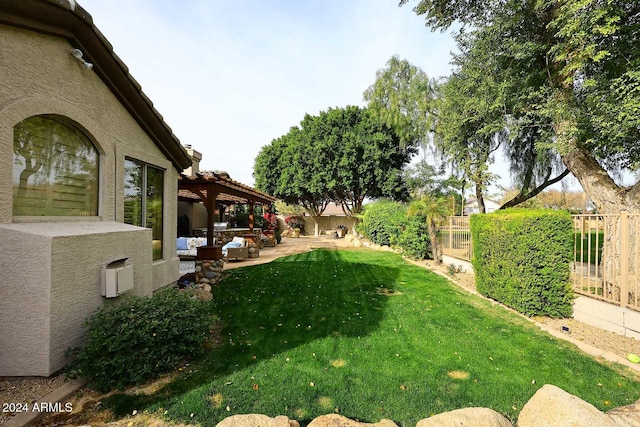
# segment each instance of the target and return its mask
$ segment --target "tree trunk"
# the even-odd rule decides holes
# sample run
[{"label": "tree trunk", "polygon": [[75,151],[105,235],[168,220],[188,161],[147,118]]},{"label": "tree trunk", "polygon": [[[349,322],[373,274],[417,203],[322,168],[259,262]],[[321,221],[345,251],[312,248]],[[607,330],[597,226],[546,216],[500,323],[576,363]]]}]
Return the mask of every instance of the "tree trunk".
[{"label": "tree trunk", "polygon": [[[596,261],[598,274],[597,282],[602,288],[602,296],[625,305],[638,306],[638,287],[640,278],[636,255],[640,248],[640,239],[635,237],[640,231],[640,218],[636,215],[640,213],[640,181],[628,188],[618,186],[604,168],[588,153],[576,148],[562,156],[563,161],[579,181],[585,192],[592,199],[600,216],[597,221],[601,223],[605,238],[600,247],[592,250],[602,250],[602,258],[600,262]],[[588,268],[596,268],[587,261]]]},{"label": "tree trunk", "polygon": [[640,212],[640,181],[628,188],[622,187],[615,183],[611,177],[607,172],[590,154],[578,149],[574,149],[570,153],[562,155],[563,161],[567,167],[576,177],[582,186],[585,192],[595,204],[599,213],[606,214],[619,213],[623,211],[630,213],[636,213]]},{"label": "tree trunk", "polygon": [[431,243],[432,253],[434,260],[437,264],[442,264],[442,258],[440,248],[437,239],[437,230],[438,228],[435,219],[430,219],[428,223],[429,234]]},{"label": "tree trunk", "polygon": [[476,182],[475,187],[476,198],[478,205],[479,213],[481,214],[485,214],[486,210],[482,188],[482,183],[480,183]]}]

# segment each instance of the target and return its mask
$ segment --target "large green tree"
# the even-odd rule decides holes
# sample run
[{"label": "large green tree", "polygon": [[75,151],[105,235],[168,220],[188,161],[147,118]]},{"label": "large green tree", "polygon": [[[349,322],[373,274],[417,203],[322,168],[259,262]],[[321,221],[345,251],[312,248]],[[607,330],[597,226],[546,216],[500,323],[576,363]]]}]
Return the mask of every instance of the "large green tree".
[{"label": "large green tree", "polygon": [[436,98],[437,84],[434,80],[429,78],[424,71],[405,60],[394,55],[387,63],[385,68],[376,71],[376,80],[372,86],[365,90],[363,97],[372,113],[389,126],[393,127],[399,136],[403,146],[421,147],[425,148],[429,144],[435,118],[434,109],[434,103]]},{"label": "large green tree", "polygon": [[340,204],[348,215],[360,213],[365,199],[384,197],[396,199],[407,198],[408,192],[402,178],[402,170],[416,151],[412,146],[403,147],[395,130],[370,113],[367,109],[354,106],[321,111],[317,116],[306,115],[298,127],[294,127],[287,133],[261,149],[255,161],[254,172],[256,187],[292,204],[302,204],[312,216],[320,215],[330,200]]},{"label": "large green tree", "polygon": [[[507,132],[508,122],[515,119],[505,115],[505,88],[491,68],[491,53],[482,48],[483,44],[476,40],[472,48],[467,47],[464,55],[456,55],[453,60],[457,70],[444,82],[438,83],[429,79],[421,69],[395,56],[388,61],[385,67],[377,72],[375,83],[364,92],[364,97],[373,113],[398,130],[405,144],[420,145],[423,149],[436,154],[437,162],[444,161],[454,173],[473,185],[480,209],[484,213],[484,193],[496,176],[489,171],[497,150],[503,148],[511,165],[513,180],[522,190],[505,205],[512,206],[534,196],[548,186],[561,179],[569,173],[561,164],[559,157],[548,149],[542,149],[536,143],[540,134],[535,127],[521,126],[519,132]],[[467,41],[462,34],[458,39],[462,46]],[[524,123],[525,118],[519,116],[518,121]]]},{"label": "large green tree", "polygon": [[623,168],[637,169],[640,161],[640,97],[640,66],[640,4],[626,0],[420,0],[414,9],[432,29],[447,29],[456,21],[464,28],[457,37],[462,57],[466,60],[484,57],[482,65],[487,69],[486,75],[500,85],[505,117],[511,134],[529,135],[535,142],[535,149],[549,150],[559,156],[563,163],[577,178],[600,212],[609,213],[640,211],[640,182],[624,188],[614,181],[610,170]]},{"label": "large green tree", "polygon": [[318,166],[322,164],[328,164],[328,157],[332,154],[319,149],[318,145],[312,142],[317,136],[317,130],[314,125],[315,119],[307,114],[301,123],[301,128],[292,127],[288,133],[278,138],[273,140],[271,144],[263,147],[256,158],[254,165],[254,176],[257,188],[275,196],[288,204],[295,205],[301,205],[313,216],[320,216],[331,200],[330,195],[333,185],[332,179],[328,170]]},{"label": "large green tree", "polygon": [[[405,171],[405,177],[414,197],[421,197],[425,192],[440,196],[449,191],[443,191],[442,184],[450,185],[455,176],[461,176],[455,189],[461,189],[460,198],[462,202],[467,180],[476,184],[476,194],[481,194],[487,183],[489,176],[485,168],[491,152],[482,145],[472,152],[466,139],[443,138],[440,127],[442,108],[440,91],[442,87],[433,79],[429,78],[424,71],[404,59],[394,55],[381,70],[377,70],[375,83],[365,90],[363,97],[372,113],[386,124],[393,127],[400,136],[403,146],[418,147],[422,148],[423,152],[433,154],[430,165],[425,159]],[[446,180],[439,179],[444,172],[443,164],[449,164],[454,175]],[[460,149],[461,144],[465,149]]]},{"label": "large green tree", "polygon": [[[437,135],[442,148],[474,184],[480,210],[484,213],[483,192],[493,178],[488,169],[494,158],[494,154],[499,148],[510,165],[512,183],[520,190],[503,207],[515,206],[538,194],[547,187],[563,179],[569,172],[562,164],[559,155],[542,144],[550,138],[550,133],[545,131],[539,117],[532,113],[524,114],[511,114],[506,112],[516,110],[512,107],[518,99],[509,95],[513,79],[501,75],[495,68],[493,45],[495,34],[489,30],[486,34],[476,33],[470,44],[465,32],[458,35],[457,39],[463,53],[453,56],[454,72],[441,87]],[[534,74],[533,78],[539,78],[539,74]]]}]

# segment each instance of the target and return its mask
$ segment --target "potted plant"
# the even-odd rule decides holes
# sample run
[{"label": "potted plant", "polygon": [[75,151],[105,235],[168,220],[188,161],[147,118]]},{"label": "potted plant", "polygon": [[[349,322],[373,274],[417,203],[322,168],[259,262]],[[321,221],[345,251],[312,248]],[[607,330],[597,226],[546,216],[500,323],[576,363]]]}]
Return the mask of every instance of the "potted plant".
[{"label": "potted plant", "polygon": [[301,232],[303,232],[305,223],[304,217],[295,215],[297,216],[291,216],[285,219],[285,221],[288,226],[292,231],[292,237],[299,237]]},{"label": "potted plant", "polygon": [[344,225],[338,225],[337,228],[337,232],[339,237],[344,237],[348,231],[348,228]]}]

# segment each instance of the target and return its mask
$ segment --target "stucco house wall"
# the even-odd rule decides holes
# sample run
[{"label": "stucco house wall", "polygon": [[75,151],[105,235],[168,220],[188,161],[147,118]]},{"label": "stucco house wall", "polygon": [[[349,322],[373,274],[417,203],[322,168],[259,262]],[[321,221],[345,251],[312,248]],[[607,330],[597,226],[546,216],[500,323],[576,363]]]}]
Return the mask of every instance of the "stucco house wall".
[{"label": "stucco house wall", "polygon": [[[101,296],[103,266],[124,257],[134,268],[134,294],[149,295],[155,290],[175,282],[179,277],[179,262],[175,249],[178,173],[187,165],[188,154],[177,164],[162,151],[158,143],[132,114],[130,105],[124,107],[122,94],[115,95],[105,80],[109,78],[97,60],[93,70],[88,70],[70,54],[73,39],[1,23],[4,11],[0,11],[0,170],[0,323],[0,376],[33,375],[49,375],[66,365],[65,350],[81,343],[84,332],[83,321],[103,304],[114,302]],[[92,141],[99,153],[99,178],[98,217],[14,217],[12,213],[13,185],[12,181],[14,126],[26,118],[45,114],[63,116],[73,121]],[[151,230],[124,224],[124,166],[126,157],[164,170],[163,209],[163,259],[152,261]],[[84,12],[63,1],[41,1],[39,7],[59,8],[64,5],[73,19]],[[23,0],[15,9],[24,7],[33,1]],[[174,148],[180,156],[182,147]]]}]

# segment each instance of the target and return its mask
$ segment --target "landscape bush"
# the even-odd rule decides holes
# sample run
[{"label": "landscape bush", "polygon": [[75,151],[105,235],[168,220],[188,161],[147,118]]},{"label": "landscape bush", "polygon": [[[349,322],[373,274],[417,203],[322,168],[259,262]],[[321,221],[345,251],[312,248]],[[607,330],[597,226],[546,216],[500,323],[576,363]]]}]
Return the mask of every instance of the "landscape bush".
[{"label": "landscape bush", "polygon": [[426,259],[432,257],[431,245],[428,230],[428,226],[426,217],[422,215],[414,215],[404,219],[400,226],[401,230],[397,236],[392,236],[391,245],[400,248],[403,254],[414,259]]},{"label": "landscape bush", "polygon": [[380,245],[391,245],[393,239],[397,237],[402,231],[402,225],[406,220],[406,206],[400,203],[387,200],[380,200],[365,206],[362,220],[358,225],[358,231],[371,241]]},{"label": "landscape bush", "polygon": [[182,361],[202,355],[212,327],[215,321],[212,311],[212,305],[194,298],[192,293],[171,288],[159,291],[150,297],[135,296],[123,297],[123,301],[102,307],[87,320],[88,337],[84,345],[70,350],[75,359],[69,366],[70,376],[75,377],[81,376],[90,378],[92,386],[103,391],[139,384],[177,367]]},{"label": "landscape bush", "polygon": [[573,294],[569,280],[573,241],[572,220],[570,214],[563,211],[545,210],[508,209],[487,215],[472,215],[471,220],[471,228],[473,243],[473,258],[472,262],[476,276],[477,289],[481,294],[501,302],[528,316],[570,317],[572,313]]},{"label": "landscape bush", "polygon": [[374,243],[392,246],[401,250],[406,256],[416,259],[427,259],[431,253],[431,249],[426,218],[421,215],[407,216],[407,204],[385,200],[380,200],[365,206],[362,220],[357,227],[358,232]]},{"label": "landscape bush", "polygon": [[233,218],[233,224],[231,224],[231,227],[246,228],[249,226],[249,214],[245,212],[237,212]]}]

